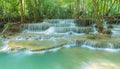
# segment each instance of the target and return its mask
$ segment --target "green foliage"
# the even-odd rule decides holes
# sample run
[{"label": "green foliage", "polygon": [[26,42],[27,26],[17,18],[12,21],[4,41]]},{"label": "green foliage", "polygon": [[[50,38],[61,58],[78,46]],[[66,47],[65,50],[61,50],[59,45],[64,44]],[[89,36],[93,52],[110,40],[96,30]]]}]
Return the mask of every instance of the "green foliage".
[{"label": "green foliage", "polygon": [[95,36],[94,35],[91,35],[87,36],[87,39],[95,39]]},{"label": "green foliage", "polygon": [[[41,19],[53,19],[57,18],[55,19],[62,18],[60,19],[67,18],[74,18],[78,17],[76,18],[83,17],[91,17],[95,15],[94,13],[97,12],[98,14],[98,16],[102,16],[108,13],[108,15],[111,15],[120,13],[120,9],[119,11],[120,6],[120,2],[119,0],[0,0],[0,19],[3,20],[1,19],[6,19],[8,21],[21,20],[19,19],[27,20],[25,19],[31,20],[36,22],[40,20]],[[95,2],[97,4],[94,4]],[[94,10],[97,9],[97,11]],[[94,3],[92,2],[94,1]]]}]

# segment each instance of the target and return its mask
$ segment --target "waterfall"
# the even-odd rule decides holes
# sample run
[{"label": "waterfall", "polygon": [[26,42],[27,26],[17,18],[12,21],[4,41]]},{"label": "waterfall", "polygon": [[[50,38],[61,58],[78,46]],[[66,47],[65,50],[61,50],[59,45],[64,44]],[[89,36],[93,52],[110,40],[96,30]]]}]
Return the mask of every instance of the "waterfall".
[{"label": "waterfall", "polygon": [[22,29],[23,32],[39,32],[47,30],[49,28],[49,24],[47,23],[29,23],[31,24],[26,24],[22,25],[21,29]]},{"label": "waterfall", "polygon": [[108,48],[113,49],[114,47],[115,46],[111,43],[109,43],[108,46]]},{"label": "waterfall", "polygon": [[96,24],[93,24],[93,34],[99,33],[98,32],[96,28]]},{"label": "waterfall", "polygon": [[60,19],[54,19],[50,20],[45,20],[41,23],[30,23],[22,25],[22,27],[21,28],[23,32],[28,33],[26,32],[31,33],[41,33],[48,34],[53,33],[51,34],[56,33],[66,33],[70,32],[77,33],[89,33],[91,31],[91,27],[76,27],[74,22],[76,22],[72,19],[71,21],[70,19],[66,20],[62,19],[64,20]]},{"label": "waterfall", "polygon": [[115,38],[120,38],[120,25],[113,25],[113,28],[111,29],[112,31],[112,37]]},{"label": "waterfall", "polygon": [[44,33],[49,34],[53,34],[55,30],[55,28],[53,27],[51,27],[44,32]]},{"label": "waterfall", "polygon": [[106,21],[104,21],[104,25],[103,23],[104,28],[108,28],[108,25]]},{"label": "waterfall", "polygon": [[85,40],[79,41],[79,39],[76,43],[77,46],[80,46],[84,48],[88,48],[93,50],[97,49],[95,50],[99,49],[97,50],[103,50],[111,52],[115,52],[120,51],[120,44],[118,43],[113,43],[115,44],[111,43],[106,43],[96,42]]},{"label": "waterfall", "polygon": [[[74,46],[79,46],[84,48],[97,49],[119,49],[120,47],[119,42],[118,44],[112,43],[105,43],[101,41],[101,42],[87,39],[84,39],[84,37],[86,38],[86,34],[85,36],[82,35],[81,37],[81,34],[85,34],[85,33],[89,34],[91,32],[95,34],[99,32],[97,31],[95,26],[97,25],[95,23],[91,28],[90,26],[88,27],[76,26],[74,22],[76,21],[72,20],[69,19],[67,20],[61,19],[53,19],[51,20],[45,20],[41,23],[33,23],[23,24],[21,27],[22,34],[21,32],[19,35],[12,37],[9,39],[8,38],[8,43],[6,43],[6,47],[2,48],[4,52],[4,50],[9,50],[10,47],[10,49],[19,50],[19,48],[20,48],[25,45],[26,49],[31,50],[30,47],[35,49],[32,49],[32,51],[41,51],[41,53],[45,53],[47,51],[52,51],[54,52],[61,49],[62,48],[68,48]],[[114,30],[118,30],[119,32],[119,29],[114,28]],[[119,27],[120,26],[116,27],[119,28]],[[40,47],[39,48],[39,49],[36,48]],[[48,46],[51,45],[53,46]],[[8,46],[9,44],[9,48]],[[19,47],[16,47],[17,46]]]}]

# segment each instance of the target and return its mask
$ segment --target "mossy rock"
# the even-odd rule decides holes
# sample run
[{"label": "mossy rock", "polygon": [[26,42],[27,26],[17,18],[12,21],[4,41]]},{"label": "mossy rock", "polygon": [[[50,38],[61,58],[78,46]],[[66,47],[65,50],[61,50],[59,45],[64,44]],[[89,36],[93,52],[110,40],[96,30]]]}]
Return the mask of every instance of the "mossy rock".
[{"label": "mossy rock", "polygon": [[95,20],[86,18],[82,18],[80,19],[76,19],[75,22],[76,26],[90,26],[95,22],[93,21]]},{"label": "mossy rock", "polygon": [[87,40],[88,39],[93,39],[91,40],[95,39],[93,40],[99,39],[97,40],[102,39],[107,39],[111,38],[111,35],[104,34],[100,33],[96,34],[90,34],[86,35]]},{"label": "mossy rock", "polygon": [[104,29],[102,33],[105,34],[110,34],[108,35],[112,34],[112,33],[111,29]]},{"label": "mossy rock", "polygon": [[107,28],[113,28],[112,24],[109,24]]}]

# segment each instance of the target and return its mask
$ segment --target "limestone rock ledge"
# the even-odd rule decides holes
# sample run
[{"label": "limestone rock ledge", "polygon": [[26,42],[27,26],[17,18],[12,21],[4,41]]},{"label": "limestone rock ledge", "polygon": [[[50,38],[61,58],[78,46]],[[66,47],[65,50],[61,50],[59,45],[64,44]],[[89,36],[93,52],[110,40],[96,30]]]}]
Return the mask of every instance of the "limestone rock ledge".
[{"label": "limestone rock ledge", "polygon": [[25,49],[32,51],[37,51],[46,50],[59,47],[63,46],[69,42],[67,41],[62,39],[58,39],[54,41],[50,40],[36,41],[38,40],[28,40],[30,41],[26,40],[21,40],[17,41],[13,40],[9,41],[7,45],[10,51],[15,51],[16,50],[20,51],[23,50],[27,50]]}]

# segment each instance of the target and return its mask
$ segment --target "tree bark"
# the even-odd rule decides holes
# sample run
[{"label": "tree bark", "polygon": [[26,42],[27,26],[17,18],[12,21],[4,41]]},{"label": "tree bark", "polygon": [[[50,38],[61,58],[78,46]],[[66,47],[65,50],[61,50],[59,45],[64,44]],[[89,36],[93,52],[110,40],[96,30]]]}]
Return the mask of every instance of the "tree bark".
[{"label": "tree bark", "polygon": [[20,4],[21,8],[20,7],[21,15],[21,23],[24,23],[24,8],[23,1],[25,0],[20,0]]}]

